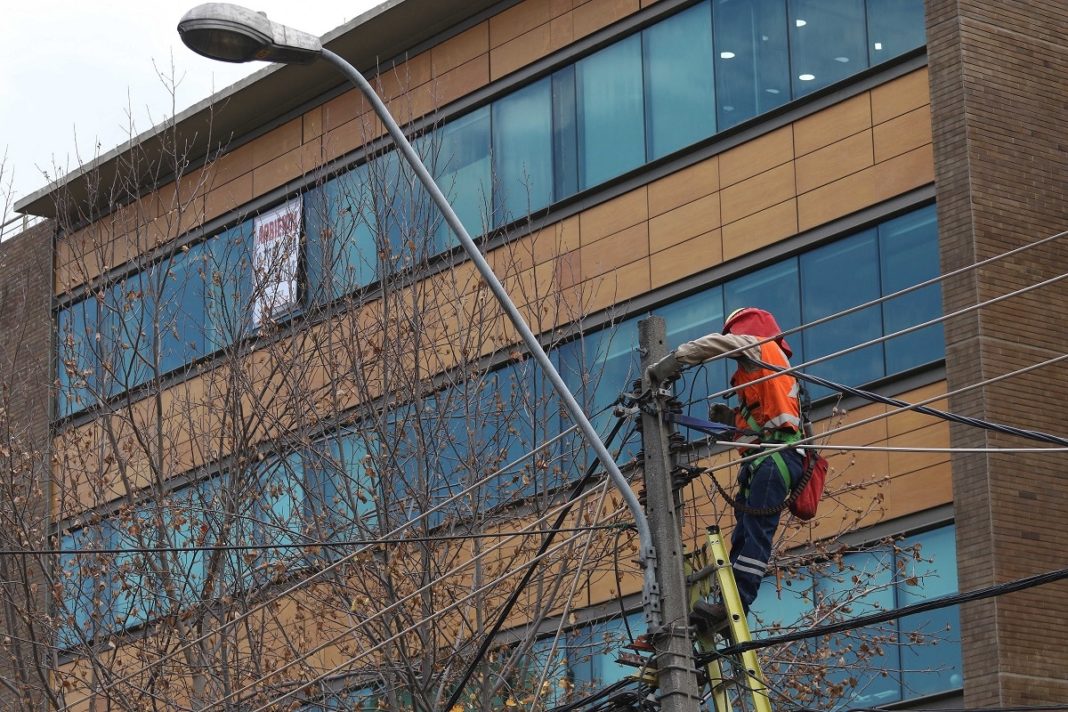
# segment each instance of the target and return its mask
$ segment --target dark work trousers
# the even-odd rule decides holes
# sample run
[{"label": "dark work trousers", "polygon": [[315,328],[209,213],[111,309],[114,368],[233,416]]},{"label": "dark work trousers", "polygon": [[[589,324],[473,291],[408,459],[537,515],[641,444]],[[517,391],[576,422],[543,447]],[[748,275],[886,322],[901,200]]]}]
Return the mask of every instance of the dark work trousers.
[{"label": "dark work trousers", "polygon": [[[748,514],[735,507],[736,525],[732,535],[730,557],[743,606],[746,612],[756,597],[770,557],[773,539],[782,513],[767,515]],[[777,507],[783,503],[788,493],[788,489],[773,458],[767,456],[753,469],[748,462],[742,466],[739,476],[739,492],[736,503],[753,508]],[[791,484],[799,481],[803,471],[803,457],[795,450],[780,450],[789,472]]]}]

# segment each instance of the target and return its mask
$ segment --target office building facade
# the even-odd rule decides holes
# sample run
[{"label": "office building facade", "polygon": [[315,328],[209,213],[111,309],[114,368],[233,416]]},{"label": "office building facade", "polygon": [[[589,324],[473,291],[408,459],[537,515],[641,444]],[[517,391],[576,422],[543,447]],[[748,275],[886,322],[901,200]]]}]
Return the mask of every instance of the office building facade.
[{"label": "office building facade", "polygon": [[[328,65],[269,67],[19,203],[18,209],[50,220],[0,246],[5,286],[4,354],[14,366],[8,409],[34,459],[38,548],[62,550],[31,567],[37,613],[9,645],[17,688],[75,710],[166,704],[315,709],[436,709],[445,702],[513,589],[567,492],[591,460],[537,369],[365,102]],[[807,372],[902,399],[1053,433],[1066,382],[1055,365],[988,384],[984,381],[1066,353],[1059,286],[1025,289],[1064,272],[1064,251],[1055,240],[971,271],[963,268],[1063,230],[1064,12],[1056,4],[869,0],[534,0],[466,3],[407,0],[380,7],[325,36],[324,44],[368,72],[562,374],[604,434],[616,424],[612,406],[638,375],[637,322],[652,313],[666,318],[670,345],[717,330],[733,308],[755,305],[773,311]],[[1057,568],[1064,496],[1056,454],[963,451],[1030,443],[812,387],[814,414],[833,469],[820,519],[787,523],[751,621],[759,635],[888,608]],[[789,647],[768,661],[777,703],[848,707],[1037,703],[1064,700],[1063,587],[1053,586]],[[610,492],[587,487],[562,539],[501,629],[459,704],[472,708],[563,704],[611,683],[629,671],[613,662],[627,636],[645,632],[632,541],[606,528],[625,520]],[[730,366],[719,360],[690,371],[675,387],[687,411],[698,416],[726,388]],[[684,488],[689,539],[732,517],[705,475]],[[695,441],[680,456],[728,484],[736,471],[729,453]],[[638,438],[625,423],[612,447],[636,484]],[[29,633],[44,634],[47,656],[25,663]],[[871,301],[871,306],[814,326],[809,324]],[[51,694],[29,672],[46,668]]]}]

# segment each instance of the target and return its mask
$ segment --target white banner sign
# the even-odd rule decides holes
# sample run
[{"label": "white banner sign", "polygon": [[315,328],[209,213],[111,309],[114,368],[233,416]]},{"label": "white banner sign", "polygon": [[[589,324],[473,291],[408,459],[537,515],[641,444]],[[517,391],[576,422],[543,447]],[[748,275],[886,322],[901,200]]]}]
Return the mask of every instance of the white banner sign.
[{"label": "white banner sign", "polygon": [[296,281],[300,238],[302,223],[302,203],[299,197],[255,218],[253,264],[256,282],[256,298],[253,305],[253,324],[258,325],[265,319],[276,319],[293,307],[297,297],[297,285]]}]

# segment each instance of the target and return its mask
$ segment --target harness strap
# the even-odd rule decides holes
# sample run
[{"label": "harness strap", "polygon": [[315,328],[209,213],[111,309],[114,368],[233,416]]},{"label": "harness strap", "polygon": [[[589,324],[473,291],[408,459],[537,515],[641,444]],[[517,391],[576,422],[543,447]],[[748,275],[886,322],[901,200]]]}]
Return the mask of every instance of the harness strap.
[{"label": "harness strap", "polygon": [[[751,469],[757,469],[769,456],[775,465],[783,481],[787,492],[791,491],[792,479],[784,459],[780,451],[776,451],[756,458],[750,462]],[[783,444],[797,441],[801,439],[801,434],[797,432],[789,433],[778,429],[765,433],[764,441]],[[743,402],[740,406],[740,413],[751,429],[756,432],[762,432],[761,428],[755,419],[748,405]],[[748,497],[748,487],[743,492],[744,496]]]}]

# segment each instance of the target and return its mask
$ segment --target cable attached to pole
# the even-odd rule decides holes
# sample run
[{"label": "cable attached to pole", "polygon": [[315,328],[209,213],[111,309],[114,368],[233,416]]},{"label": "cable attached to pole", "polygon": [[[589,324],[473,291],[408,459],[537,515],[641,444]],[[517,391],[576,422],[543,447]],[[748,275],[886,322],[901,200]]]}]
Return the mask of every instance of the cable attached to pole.
[{"label": "cable attached to pole", "polygon": [[[465,688],[467,683],[496,637],[522,592],[532,577],[537,567],[536,563],[528,567],[521,580],[516,586],[491,629],[485,636],[475,656],[467,668],[443,709],[450,710],[456,705]],[[555,522],[546,534],[535,557],[535,561],[541,561],[537,557],[541,556],[551,545],[556,533],[562,526],[571,509],[572,502],[580,495],[594,475],[601,461],[596,458],[588,467],[584,474],[571,490],[566,505],[561,509]],[[625,422],[624,418],[619,418],[605,441],[605,446],[610,447],[612,442]]]},{"label": "cable attached to pole", "polygon": [[1068,568],[1065,568],[1031,576],[971,591],[966,593],[950,594],[907,606],[795,632],[738,644],[701,656],[701,665],[718,656],[732,655],[748,651],[851,630],[889,621],[911,615],[1015,592],[1059,581],[1068,578]]},{"label": "cable attached to pole", "polygon": [[[948,412],[926,406],[914,405],[904,401],[861,389],[833,382],[820,377],[794,370],[790,374],[799,379],[807,381],[847,394],[871,401],[911,410],[945,420],[1028,439],[1068,447],[1068,438],[1045,433],[987,421],[980,419]],[[786,369],[754,359],[755,363],[762,368],[775,372],[782,372]]]}]

